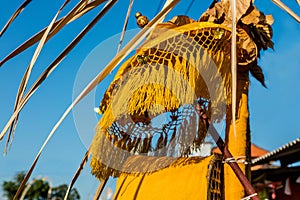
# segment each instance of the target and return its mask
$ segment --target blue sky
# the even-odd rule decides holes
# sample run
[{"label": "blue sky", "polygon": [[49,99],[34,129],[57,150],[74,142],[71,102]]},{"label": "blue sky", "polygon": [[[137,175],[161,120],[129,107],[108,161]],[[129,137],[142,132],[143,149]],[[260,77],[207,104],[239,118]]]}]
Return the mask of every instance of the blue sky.
[{"label": "blue sky", "polygon": [[[117,47],[118,34],[121,32],[129,1],[122,0],[116,4],[108,14],[94,27],[65,59],[34,95],[22,111],[12,147],[6,156],[0,156],[0,184],[5,180],[10,180],[16,172],[28,169],[40,147],[50,131],[63,112],[71,102],[74,94],[90,79],[101,70],[114,54]],[[270,1],[256,1],[255,3],[262,12],[273,15],[275,21],[273,26],[275,49],[263,52],[259,63],[263,68],[268,88],[264,88],[255,80],[251,79],[249,99],[252,142],[268,150],[272,150],[298,137],[300,132],[298,125],[300,108],[299,100],[300,96],[299,84],[300,78],[300,25],[293,19]],[[87,144],[93,133],[97,120],[92,107],[97,106],[103,92],[114,75],[112,73],[97,89],[96,96],[90,95],[95,104],[88,106],[84,113],[78,114],[89,123],[85,134],[76,129],[77,113],[70,114],[54,135],[38,163],[32,177],[41,176],[48,176],[52,181],[54,186],[64,183],[68,183],[85,153]],[[0,39],[0,59],[42,28],[48,25],[63,1],[32,1]],[[36,47],[36,45],[6,63],[0,69],[0,126],[2,129],[12,113],[18,86]],[[96,15],[101,8],[97,8],[66,27],[45,45],[34,67],[29,83],[30,86],[39,75],[89,21]],[[132,15],[129,20],[128,30],[137,28],[133,14],[139,11],[152,19],[161,0],[149,1],[136,0],[132,9]],[[98,181],[89,174],[90,169],[88,164],[76,185],[83,199],[92,199],[92,195],[97,187]],[[3,27],[7,20],[23,0],[0,1],[0,27]],[[190,17],[197,19],[211,3],[196,0],[188,13]],[[190,1],[182,1],[165,19],[169,19],[176,15],[184,14]],[[290,1],[288,5],[300,15],[300,8],[295,1]],[[62,13],[61,17],[78,2],[72,0]],[[74,83],[82,78],[82,72],[86,75],[80,86],[74,87]],[[4,149],[5,141],[0,142],[0,151]],[[87,58],[94,56],[92,61]],[[133,34],[135,29],[127,35]]]}]

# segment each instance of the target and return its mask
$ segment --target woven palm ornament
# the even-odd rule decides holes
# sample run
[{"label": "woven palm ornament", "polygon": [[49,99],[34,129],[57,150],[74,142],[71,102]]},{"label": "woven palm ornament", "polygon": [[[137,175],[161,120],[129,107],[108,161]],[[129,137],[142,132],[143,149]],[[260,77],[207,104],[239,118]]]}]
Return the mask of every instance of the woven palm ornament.
[{"label": "woven palm ornament", "polygon": [[[228,27],[210,22],[197,22],[185,16],[177,16],[168,22],[157,25],[134,55],[122,64],[110,86],[105,93],[100,105],[101,118],[97,126],[96,134],[93,140],[91,151],[93,156],[91,163],[92,172],[98,179],[104,179],[110,176],[118,176],[126,159],[132,155],[163,156],[176,158],[189,155],[194,150],[198,149],[206,136],[207,132],[196,111],[196,104],[200,104],[212,122],[218,122],[223,119],[226,112],[226,105],[230,104],[231,71],[230,64],[231,32]],[[247,40],[249,45],[249,37],[246,32],[240,32],[248,36],[243,39],[238,32],[237,55],[239,63],[251,63],[256,60],[249,56],[247,49],[243,49],[243,42]],[[251,49],[253,54],[258,54]],[[162,167],[160,162],[158,166]]]}]

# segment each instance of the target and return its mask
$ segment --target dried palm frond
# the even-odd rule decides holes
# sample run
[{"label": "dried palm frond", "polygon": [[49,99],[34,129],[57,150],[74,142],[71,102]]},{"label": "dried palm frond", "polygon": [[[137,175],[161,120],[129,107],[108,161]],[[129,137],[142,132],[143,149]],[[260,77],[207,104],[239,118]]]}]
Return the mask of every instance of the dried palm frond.
[{"label": "dried palm frond", "polygon": [[[46,42],[58,32],[66,25],[71,22],[77,19],[104,2],[106,0],[97,0],[89,2],[88,0],[81,0],[68,14],[55,22],[53,26],[54,26],[47,39]],[[43,35],[47,28],[47,27],[42,30],[33,36],[14,50],[8,55],[3,59],[0,62],[0,67],[6,62],[17,55],[24,51],[33,45],[41,39]]]},{"label": "dried palm frond", "polygon": [[0,32],[0,37],[1,37],[10,25],[16,18],[24,9],[32,0],[25,0],[20,6],[14,13],[11,17],[7,22]]},{"label": "dried palm frond", "polygon": [[83,158],[81,162],[72,179],[69,185],[65,195],[64,198],[64,200],[67,200],[68,198],[68,196],[72,188],[77,180],[77,179],[85,166],[90,156],[90,149],[88,149]]},{"label": "dried palm frond", "polygon": [[[279,0],[273,0],[271,1],[285,11],[291,16],[299,23],[300,23],[300,17],[287,6]],[[300,6],[299,0],[297,0],[297,1]]]},{"label": "dried palm frond", "polygon": [[[44,45],[49,33],[50,32],[52,28],[54,23],[62,10],[69,2],[69,0],[66,0],[54,17],[44,33],[36,49],[29,65],[27,68],[25,73],[21,81],[16,98],[15,104],[14,107],[14,112],[15,112],[20,103],[21,99],[23,99],[25,90],[33,67]],[[10,129],[7,140],[5,150],[4,152],[6,153],[6,148],[7,150],[8,145],[11,141],[10,140],[12,135],[12,139],[13,138],[15,130],[18,120],[18,116],[17,114],[16,118],[12,124],[10,128]]]},{"label": "dried palm frond", "polygon": [[[174,0],[164,9],[145,27],[146,29],[141,30],[114,58],[105,68],[105,69],[98,74],[84,89],[72,103],[66,110],[50,132],[47,138],[44,142],[38,153],[35,158],[35,159],[27,173],[18,190],[14,198],[17,199],[26,184],[32,173],[45,147],[53,136],[55,132],[62,122],[70,112],[74,106],[78,103],[100,82],[121,62],[132,50],[134,48],[143,40],[150,31],[152,26],[159,20],[172,10],[172,9],[180,0]],[[111,0],[111,1],[107,3],[107,7],[113,5],[116,1]]]},{"label": "dried palm frond", "polygon": [[124,23],[122,31],[120,38],[120,40],[118,46],[117,52],[119,52],[121,48],[123,41],[125,33],[127,26],[131,11],[134,1],[135,0],[130,0],[129,6],[128,7],[127,12]]},{"label": "dried palm frond", "polygon": [[108,180],[108,178],[104,179],[106,180],[101,180],[99,185],[94,195],[93,200],[98,200],[99,199],[104,188]]},{"label": "dried palm frond", "polygon": [[[256,79],[258,79],[265,87],[262,71],[257,65],[257,58],[260,57],[260,49],[266,50],[268,48],[273,48],[272,36],[273,36],[271,25],[273,24],[273,19],[272,15],[266,15],[257,9],[257,8],[248,2],[246,5],[249,3],[248,8],[242,6],[244,10],[237,15],[238,22],[237,23],[237,31],[239,35],[239,39],[237,42],[237,46],[243,51],[237,52],[237,62],[238,66],[237,71],[242,72],[250,71]],[[227,26],[230,26],[231,19],[227,12],[229,4],[227,1],[222,1],[215,4],[215,6],[209,9],[200,17],[199,21],[209,21]]]},{"label": "dried palm frond", "polygon": [[111,7],[115,4],[117,0],[112,0],[107,3],[107,4],[99,13],[77,36],[63,51],[44,71],[35,82],[31,87],[24,97],[19,103],[18,107],[17,107],[7,123],[3,129],[0,134],[0,140],[2,140],[6,133],[9,127],[13,126],[15,120],[19,114],[19,113],[34,93],[39,87],[43,82],[53,71],[65,57],[78,43],[91,28],[98,22]]}]

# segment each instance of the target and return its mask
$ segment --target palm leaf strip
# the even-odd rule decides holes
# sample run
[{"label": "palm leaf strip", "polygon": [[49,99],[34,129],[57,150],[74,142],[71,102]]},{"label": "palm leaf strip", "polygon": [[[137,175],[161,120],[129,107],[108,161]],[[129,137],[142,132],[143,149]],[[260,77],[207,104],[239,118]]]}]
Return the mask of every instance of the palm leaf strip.
[{"label": "palm leaf strip", "polygon": [[78,178],[86,164],[89,158],[90,154],[90,147],[85,154],[80,164],[71,181],[68,187],[67,191],[65,195],[64,200],[67,200],[68,198],[68,196],[71,190]]},{"label": "palm leaf strip", "polygon": [[[14,200],[16,200],[20,194],[26,184],[32,173],[41,154],[47,144],[57,129],[68,114],[77,103],[84,97],[100,82],[129,54],[131,50],[135,48],[146,36],[151,30],[151,28],[160,18],[164,17],[167,13],[171,11],[174,6],[180,1],[178,0],[174,0],[172,2],[157,15],[156,15],[154,19],[150,21],[148,25],[137,34],[112,60],[105,68],[104,70],[100,72],[80,94],[72,103],[66,110],[62,116],[52,129],[47,138],[40,149],[33,162],[24,179],[19,187],[17,192],[15,196],[14,195]],[[117,1],[111,1],[104,7],[109,7]]]},{"label": "palm leaf strip", "polygon": [[[32,69],[44,45],[49,33],[50,32],[52,28],[54,23],[62,10],[69,2],[71,0],[66,0],[54,17],[44,33],[36,49],[29,65],[23,77],[20,85],[18,91],[15,103],[14,110],[15,111],[24,95],[24,92],[26,88]],[[10,129],[6,143],[5,150],[4,152],[6,153],[6,150],[10,141],[11,136],[13,136],[15,131],[16,126],[18,121],[18,115],[17,115],[10,128]]]},{"label": "palm leaf strip", "polygon": [[26,94],[24,98],[20,102],[18,108],[16,109],[15,110],[13,114],[3,129],[0,134],[0,140],[2,140],[6,133],[8,129],[12,125],[14,121],[17,117],[19,113],[23,108],[30,98],[35,92],[43,82],[53,71],[70,51],[74,48],[85,35],[104,15],[111,7],[116,1],[116,0],[109,2],[92,21],[91,23],[84,28],[81,32],[63,51],[46,69],[35,82]]},{"label": "palm leaf strip", "polygon": [[[88,0],[82,0],[65,16],[54,23],[54,27],[50,33],[49,37],[47,38],[46,42],[51,38],[58,32],[67,24],[77,19],[82,16],[86,13],[105,1],[106,0],[96,0],[88,4]],[[0,67],[5,63],[12,58],[16,56],[30,47],[40,40],[46,30],[46,28],[45,28],[39,32],[26,41],[14,50],[8,55],[3,59],[0,62]]]},{"label": "palm leaf strip", "polygon": [[0,37],[1,37],[10,25],[16,18],[24,9],[32,0],[25,0],[20,6],[14,13],[4,26],[0,32]]}]

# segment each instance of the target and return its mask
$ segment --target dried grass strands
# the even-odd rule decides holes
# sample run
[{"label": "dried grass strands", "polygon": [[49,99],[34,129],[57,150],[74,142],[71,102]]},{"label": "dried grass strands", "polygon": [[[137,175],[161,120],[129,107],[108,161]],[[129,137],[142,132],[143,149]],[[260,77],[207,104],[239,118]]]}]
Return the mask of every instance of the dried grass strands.
[{"label": "dried grass strands", "polygon": [[[23,99],[24,93],[25,90],[33,67],[44,45],[49,33],[51,30],[54,24],[54,23],[64,7],[68,4],[70,0],[66,0],[65,2],[58,11],[47,28],[42,37],[35,51],[28,67],[23,77],[19,87],[16,99],[14,108],[14,112],[15,112],[20,103],[21,99]],[[4,152],[6,153],[7,148],[9,143],[10,143],[11,135],[13,139],[13,137],[18,120],[18,115],[17,115],[10,128],[10,129],[6,143],[5,149]]]},{"label": "dried grass strands", "polygon": [[[99,5],[105,1],[106,0],[96,0],[92,2],[88,3],[88,0],[82,0],[65,16],[54,23],[54,27],[50,33],[48,38],[47,38],[46,42],[53,36],[58,32],[67,24],[77,19],[86,13]],[[18,47],[3,59],[0,62],[0,67],[6,62],[12,58],[16,56],[27,49],[40,40],[46,30],[46,28],[45,28],[33,36]]]},{"label": "dried grass strands", "polygon": [[25,0],[20,6],[14,13],[11,17],[7,22],[0,32],[0,37],[1,37],[10,25],[16,18],[24,9],[32,0]]},{"label": "dried grass strands", "polygon": [[[156,15],[154,19],[150,21],[148,25],[137,34],[120,52],[120,53],[116,55],[108,65],[93,79],[79,95],[66,110],[62,116],[52,129],[47,138],[44,142],[37,155],[20,186],[14,198],[16,200],[20,194],[31,175],[42,152],[49,141],[54,134],[57,129],[65,118],[76,104],[83,98],[100,82],[132,51],[146,36],[152,29],[154,24],[172,10],[172,9],[180,0],[173,0],[172,2],[157,15]],[[116,2],[112,0],[113,1],[107,2],[107,6]]]},{"label": "dried grass strands", "polygon": [[6,133],[8,129],[12,124],[17,117],[19,113],[31,97],[41,84],[52,72],[64,58],[78,43],[91,28],[101,19],[104,15],[113,5],[113,4],[117,2],[117,0],[111,0],[113,1],[109,1],[106,5],[100,12],[92,21],[89,25],[87,25],[84,29],[64,50],[46,69],[35,82],[26,94],[25,96],[20,102],[18,107],[13,114],[3,129],[0,134],[0,140],[2,140]]}]

